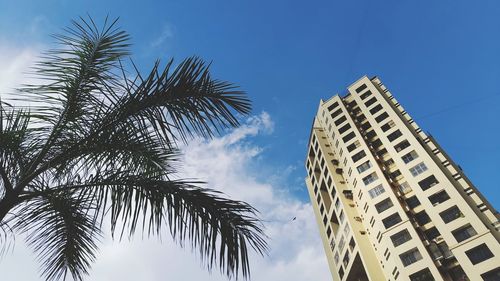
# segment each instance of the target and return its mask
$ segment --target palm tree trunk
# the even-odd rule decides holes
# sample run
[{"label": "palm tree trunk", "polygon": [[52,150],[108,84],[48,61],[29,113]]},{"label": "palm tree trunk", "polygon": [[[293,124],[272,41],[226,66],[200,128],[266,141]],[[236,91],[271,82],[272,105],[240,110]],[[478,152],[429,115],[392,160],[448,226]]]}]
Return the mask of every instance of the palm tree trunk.
[{"label": "palm tree trunk", "polygon": [[0,200],[0,225],[1,225],[4,219],[11,209],[12,210],[18,203],[19,205],[20,201],[16,193],[10,192],[8,193],[7,193],[5,197]]}]

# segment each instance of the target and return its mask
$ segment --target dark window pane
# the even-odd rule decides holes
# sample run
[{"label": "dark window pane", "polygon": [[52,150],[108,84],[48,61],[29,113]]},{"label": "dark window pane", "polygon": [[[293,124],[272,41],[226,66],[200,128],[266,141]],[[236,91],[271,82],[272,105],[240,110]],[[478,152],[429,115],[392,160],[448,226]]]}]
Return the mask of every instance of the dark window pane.
[{"label": "dark window pane", "polygon": [[473,265],[474,265],[490,258],[494,256],[487,246],[485,243],[482,244],[465,252],[468,257]]},{"label": "dark window pane", "polygon": [[457,206],[454,206],[440,213],[440,215],[445,223],[448,223],[462,216],[464,216],[463,215]]},{"label": "dark window pane", "polygon": [[431,241],[437,237],[441,235],[439,231],[438,231],[436,227],[432,227],[424,232],[428,240]]},{"label": "dark window pane", "polygon": [[379,116],[374,119],[379,123],[386,119],[389,116],[387,112],[385,112],[379,115]]},{"label": "dark window pane", "polygon": [[400,258],[404,266],[407,266],[416,262],[421,259],[423,258],[417,248],[414,248],[400,255]]},{"label": "dark window pane", "polygon": [[361,151],[352,156],[353,163],[354,162],[356,162],[366,156],[366,154],[364,150],[361,150]]},{"label": "dark window pane", "polygon": [[378,100],[374,97],[373,97],[366,102],[365,103],[366,107],[368,107],[376,102]]},{"label": "dark window pane", "polygon": [[410,146],[410,143],[406,140],[403,141],[399,143],[394,147],[397,152],[399,152],[406,148]]},{"label": "dark window pane", "polygon": [[339,109],[332,113],[331,115],[332,119],[337,118],[335,117],[342,113],[342,109],[340,107]]},{"label": "dark window pane", "polygon": [[434,205],[436,205],[446,201],[450,198],[448,194],[447,194],[445,190],[443,190],[434,194],[429,197],[430,202]]},{"label": "dark window pane", "polygon": [[350,152],[354,150],[355,149],[360,146],[360,145],[359,141],[356,141],[354,142],[348,146],[347,147],[348,151]]},{"label": "dark window pane", "polygon": [[399,232],[395,234],[390,237],[395,247],[396,247],[410,240],[411,240],[411,236],[408,231],[408,230],[405,229],[405,230]]},{"label": "dark window pane", "polygon": [[402,221],[401,218],[398,213],[395,213],[391,215],[382,220],[383,224],[384,224],[385,228],[389,228],[393,226]]},{"label": "dark window pane", "polygon": [[345,121],[347,120],[346,116],[343,116],[341,117],[333,123],[336,123],[334,124],[338,126],[339,125]]},{"label": "dark window pane", "polygon": [[347,124],[340,128],[339,129],[339,133],[342,134],[347,131],[347,130],[351,128],[350,124],[348,122]]},{"label": "dark window pane", "polygon": [[368,91],[360,95],[360,98],[364,100],[365,99],[370,95],[371,95],[371,91]]},{"label": "dark window pane", "polygon": [[371,129],[371,126],[369,122],[366,122],[361,125],[361,129],[365,130],[366,132],[370,127]]},{"label": "dark window pane", "polygon": [[432,175],[424,179],[418,183],[419,185],[424,191],[437,184],[438,183],[439,183],[437,179],[436,179],[434,175]]},{"label": "dark window pane", "polygon": [[355,133],[353,132],[350,133],[342,138],[344,142],[345,143],[346,143],[350,140],[355,137]]},{"label": "dark window pane", "polygon": [[432,274],[428,268],[423,269],[409,276],[411,281],[435,281],[435,280]]},{"label": "dark window pane", "polygon": [[419,225],[424,225],[430,222],[431,220],[427,213],[425,211],[421,211],[421,212],[415,214],[414,216]]},{"label": "dark window pane", "polygon": [[461,242],[477,234],[477,233],[474,229],[470,224],[467,225],[459,228],[459,229],[452,231],[452,233],[458,242]]},{"label": "dark window pane", "polygon": [[388,209],[393,206],[393,204],[389,197],[380,202],[375,205],[376,208],[378,213],[380,213]]},{"label": "dark window pane", "polygon": [[382,109],[382,105],[378,104],[378,105],[371,109],[370,112],[372,115],[376,114],[378,112]]},{"label": "dark window pane", "polygon": [[334,103],[328,107],[328,111],[331,111],[336,108],[339,104],[340,103],[336,102]]},{"label": "dark window pane", "polygon": [[397,130],[395,131],[387,136],[387,137],[391,142],[395,140],[401,136],[402,134],[400,130]]},{"label": "dark window pane", "polygon": [[385,132],[391,128],[395,125],[393,121],[390,121],[385,124],[381,126],[382,131]]},{"label": "dark window pane", "polygon": [[483,274],[481,274],[481,278],[482,277],[484,281],[496,281],[500,280],[500,267],[499,267],[495,269],[490,271]]},{"label": "dark window pane", "polygon": [[366,84],[363,84],[357,88],[356,91],[358,93],[359,93],[368,87],[367,86]]},{"label": "dark window pane", "polygon": [[417,197],[415,196],[411,196],[413,197],[410,197],[405,200],[407,204],[410,208],[415,208],[415,207],[420,205],[421,204]]}]

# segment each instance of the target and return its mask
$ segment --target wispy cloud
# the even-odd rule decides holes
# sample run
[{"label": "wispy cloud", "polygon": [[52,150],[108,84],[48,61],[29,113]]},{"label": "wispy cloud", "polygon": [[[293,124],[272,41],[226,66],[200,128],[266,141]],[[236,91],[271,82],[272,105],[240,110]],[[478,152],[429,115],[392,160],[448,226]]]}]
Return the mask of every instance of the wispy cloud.
[{"label": "wispy cloud", "polygon": [[158,47],[164,44],[166,41],[174,36],[174,30],[171,24],[164,24],[162,28],[162,30],[159,36],[158,36],[153,40],[151,41],[150,46],[154,48]]}]

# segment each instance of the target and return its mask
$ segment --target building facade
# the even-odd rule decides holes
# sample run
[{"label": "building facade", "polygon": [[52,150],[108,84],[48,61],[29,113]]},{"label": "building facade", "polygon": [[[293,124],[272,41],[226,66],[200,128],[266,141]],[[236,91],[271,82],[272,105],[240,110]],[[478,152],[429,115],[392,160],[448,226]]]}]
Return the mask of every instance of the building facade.
[{"label": "building facade", "polygon": [[307,177],[306,182],[320,231],[333,280],[363,281],[396,280],[427,281],[475,280],[500,281],[500,216],[468,179],[459,166],[454,163],[430,135],[423,132],[377,77],[369,78],[365,76],[350,86],[345,96],[336,95],[326,101],[321,101],[312,127],[306,160]]}]

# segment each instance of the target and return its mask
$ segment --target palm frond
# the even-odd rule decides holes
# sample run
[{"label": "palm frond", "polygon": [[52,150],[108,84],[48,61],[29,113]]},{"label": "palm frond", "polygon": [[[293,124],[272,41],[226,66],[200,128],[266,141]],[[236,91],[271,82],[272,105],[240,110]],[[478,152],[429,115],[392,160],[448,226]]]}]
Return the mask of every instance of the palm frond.
[{"label": "palm frond", "polygon": [[158,60],[147,76],[139,75],[137,79],[129,82],[128,94],[123,96],[117,103],[116,109],[113,113],[116,119],[121,120],[129,118],[137,118],[141,123],[148,122],[170,142],[179,137],[184,141],[195,134],[205,137],[211,137],[224,129],[238,126],[239,122],[233,110],[238,114],[246,115],[251,111],[251,105],[244,91],[237,90],[236,86],[228,82],[211,79],[210,66],[197,57],[191,57],[183,61],[172,70],[173,59],[162,69]]},{"label": "palm frond", "polygon": [[[42,271],[47,280],[63,280],[69,272],[75,280],[81,280],[94,260],[103,220],[109,213],[112,234],[132,235],[138,231],[152,235],[161,235],[168,228],[172,236],[182,246],[189,244],[198,252],[209,269],[217,267],[228,277],[250,277],[248,254],[251,249],[263,255],[267,250],[265,237],[256,209],[243,202],[229,199],[222,194],[203,186],[202,182],[176,179],[179,154],[177,140],[186,142],[193,136],[211,137],[239,125],[238,117],[251,113],[251,105],[246,93],[238,89],[234,84],[212,78],[209,64],[197,57],[188,58],[175,67],[173,59],[163,66],[157,61],[151,71],[143,75],[134,67],[134,77],[130,78],[120,59],[128,55],[129,35],[115,26],[117,21],[105,21],[103,28],[98,28],[92,19],[79,19],[64,34],[55,36],[61,47],[45,54],[42,61],[35,68],[35,73],[45,82],[40,85],[25,85],[17,98],[32,101],[33,106],[28,110],[12,107],[0,100],[0,227],[0,231],[11,228],[28,234],[28,242],[37,253],[42,265]],[[12,215],[5,218],[10,210]]]},{"label": "palm frond", "polygon": [[27,234],[27,242],[33,249],[42,265],[42,274],[49,280],[56,280],[65,279],[69,272],[74,280],[83,280],[84,275],[88,273],[89,266],[95,259],[98,241],[101,236],[100,231],[88,213],[95,209],[93,203],[78,197],[73,196],[66,191],[61,192],[41,194],[34,198],[20,210],[21,216],[16,221],[14,228]]}]

